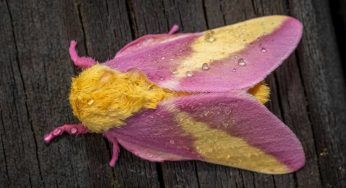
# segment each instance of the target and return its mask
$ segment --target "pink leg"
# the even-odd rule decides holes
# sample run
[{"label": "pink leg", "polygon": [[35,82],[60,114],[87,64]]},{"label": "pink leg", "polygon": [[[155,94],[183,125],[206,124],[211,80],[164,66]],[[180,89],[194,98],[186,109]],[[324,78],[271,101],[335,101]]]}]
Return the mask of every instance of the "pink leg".
[{"label": "pink leg", "polygon": [[106,133],[104,135],[107,139],[107,140],[113,144],[113,148],[112,157],[109,163],[110,166],[113,167],[114,167],[118,159],[119,152],[120,150],[118,142],[115,137],[113,137],[110,135]]},{"label": "pink leg", "polygon": [[73,40],[70,42],[69,53],[71,58],[75,65],[76,66],[83,69],[88,68],[96,64],[96,62],[93,58],[87,57],[79,57],[77,53],[76,48],[77,42]]},{"label": "pink leg", "polygon": [[168,33],[169,34],[174,34],[175,33],[179,30],[179,26],[175,24],[175,25],[172,26],[172,27]]},{"label": "pink leg", "polygon": [[65,124],[61,126],[56,128],[52,131],[44,136],[44,141],[47,143],[52,142],[50,141],[57,137],[61,135],[65,132],[66,132],[71,135],[79,135],[88,133],[88,131],[86,127],[82,124]]}]

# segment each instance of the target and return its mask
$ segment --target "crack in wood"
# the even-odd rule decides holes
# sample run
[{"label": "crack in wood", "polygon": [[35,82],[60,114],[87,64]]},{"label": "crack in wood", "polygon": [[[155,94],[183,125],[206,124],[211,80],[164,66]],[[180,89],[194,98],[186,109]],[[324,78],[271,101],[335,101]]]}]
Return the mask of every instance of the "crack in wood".
[{"label": "crack in wood", "polygon": [[89,55],[88,47],[87,46],[87,42],[85,30],[83,22],[83,19],[80,8],[81,5],[79,4],[77,4],[77,8],[78,18],[80,19],[78,19],[81,25],[81,27],[83,35],[83,42],[86,53],[86,55]]},{"label": "crack in wood", "polygon": [[[9,180],[9,172],[7,163],[6,154],[5,147],[2,135],[0,135],[1,144],[4,160],[5,166],[6,178],[8,182]],[[3,126],[4,123],[2,117],[2,116],[1,114],[1,120]]]},{"label": "crack in wood", "polygon": [[206,9],[205,0],[202,0],[202,4],[203,14],[205,21],[207,29],[209,29],[209,23]]},{"label": "crack in wood", "polygon": [[129,22],[131,34],[132,39],[135,39],[138,34],[134,32],[137,31],[136,24],[136,20],[134,15],[133,15],[134,13],[132,5],[132,0],[126,0],[125,4],[127,15],[129,19]]}]

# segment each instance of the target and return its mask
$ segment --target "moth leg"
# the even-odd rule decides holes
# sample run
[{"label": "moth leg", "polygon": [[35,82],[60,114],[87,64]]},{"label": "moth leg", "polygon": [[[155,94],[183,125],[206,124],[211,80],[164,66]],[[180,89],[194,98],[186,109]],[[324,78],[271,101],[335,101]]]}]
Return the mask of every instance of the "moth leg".
[{"label": "moth leg", "polygon": [[118,142],[115,138],[106,133],[103,135],[106,137],[108,141],[112,143],[113,146],[112,157],[109,163],[110,166],[113,167],[114,167],[118,159],[118,157],[120,149]]},{"label": "moth leg", "polygon": [[175,24],[176,25],[173,25],[168,33],[169,34],[173,34],[177,32],[178,32],[179,28],[179,26]]},{"label": "moth leg", "polygon": [[61,126],[56,128],[49,133],[44,136],[44,141],[47,143],[51,142],[53,139],[61,135],[65,132],[71,135],[75,135],[77,136],[79,135],[88,133],[88,129],[82,124],[65,124]]},{"label": "moth leg", "polygon": [[69,52],[71,58],[74,63],[74,65],[78,67],[83,69],[88,68],[96,64],[96,62],[93,58],[89,57],[79,57],[77,52],[76,49],[77,42],[74,40],[73,39],[70,43]]}]

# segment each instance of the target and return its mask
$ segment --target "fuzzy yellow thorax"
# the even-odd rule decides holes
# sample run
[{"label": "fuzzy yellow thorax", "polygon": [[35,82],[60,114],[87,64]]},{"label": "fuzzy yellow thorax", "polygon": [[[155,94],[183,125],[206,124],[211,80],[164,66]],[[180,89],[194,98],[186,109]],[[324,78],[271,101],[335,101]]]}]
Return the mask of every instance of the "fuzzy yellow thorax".
[{"label": "fuzzy yellow thorax", "polygon": [[130,71],[126,73],[122,73],[103,65],[97,64],[90,68],[85,70],[77,77],[72,80],[71,92],[69,99],[75,116],[92,132],[103,132],[110,128],[121,126],[124,120],[131,116],[143,108],[156,108],[157,104],[164,99],[171,97],[178,94],[175,93],[157,86],[148,80],[145,75],[137,71]]},{"label": "fuzzy yellow thorax", "polygon": [[[175,92],[160,87],[147,79],[147,76],[135,70],[123,73],[100,64],[97,64],[92,67],[83,71],[78,77],[72,79],[72,85],[69,99],[74,115],[92,132],[101,133],[111,128],[121,126],[125,120],[137,112],[144,108],[151,109],[155,109],[162,100],[183,95],[193,95],[193,93]],[[262,103],[268,102],[269,88],[263,83],[259,83],[248,91],[251,94],[256,97],[256,99]]]},{"label": "fuzzy yellow thorax", "polygon": [[254,96],[257,100],[263,104],[267,103],[269,100],[270,92],[270,88],[266,85],[267,84],[263,81],[253,87],[248,90],[249,93]]}]

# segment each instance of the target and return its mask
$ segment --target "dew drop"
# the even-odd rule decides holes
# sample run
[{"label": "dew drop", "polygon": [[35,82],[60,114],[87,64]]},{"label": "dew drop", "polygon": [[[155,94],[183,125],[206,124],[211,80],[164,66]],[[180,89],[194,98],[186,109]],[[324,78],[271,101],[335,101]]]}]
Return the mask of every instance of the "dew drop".
[{"label": "dew drop", "polygon": [[186,74],[187,77],[192,77],[192,75],[193,75],[191,71],[187,71]]},{"label": "dew drop", "polygon": [[328,155],[328,151],[327,148],[324,148],[320,154],[320,156],[324,156]]},{"label": "dew drop", "polygon": [[172,75],[173,73],[174,75],[178,73],[178,72],[179,71],[176,70],[172,71]]},{"label": "dew drop", "polygon": [[208,63],[204,63],[202,66],[202,70],[209,70],[210,68]]},{"label": "dew drop", "polygon": [[236,56],[232,56],[231,58],[234,62],[235,61],[239,58],[238,55],[234,55]]},{"label": "dew drop", "polygon": [[206,40],[209,42],[214,42],[215,40],[215,38],[211,36],[212,37],[210,37]]},{"label": "dew drop", "polygon": [[224,122],[223,125],[223,127],[227,128],[228,126],[229,128],[229,123],[228,122]]},{"label": "dew drop", "polygon": [[94,102],[93,98],[92,100],[91,98],[87,103],[88,105],[92,105]]},{"label": "dew drop", "polygon": [[261,48],[261,52],[263,53],[267,52],[267,49],[265,48]]},{"label": "dew drop", "polygon": [[162,58],[161,56],[161,60],[164,60],[165,59],[164,55]]},{"label": "dew drop", "polygon": [[60,130],[62,129],[56,129],[53,131],[53,135],[58,136],[56,135],[60,135],[62,131]]},{"label": "dew drop", "polygon": [[231,155],[227,155],[226,158],[229,159],[231,158]]},{"label": "dew drop", "polygon": [[173,57],[172,59],[171,57],[170,61],[174,61]]},{"label": "dew drop", "polygon": [[162,77],[160,77],[160,80],[163,81],[165,79]]},{"label": "dew drop", "polygon": [[241,57],[238,61],[238,65],[241,66],[246,66],[246,63],[244,59],[242,58]]},{"label": "dew drop", "polygon": [[233,67],[232,72],[236,72],[237,70],[238,69],[234,68]]},{"label": "dew drop", "polygon": [[75,128],[73,128],[69,131],[73,134],[76,134],[78,130]]},{"label": "dew drop", "polygon": [[168,141],[171,143],[169,144],[174,144],[176,142],[173,140]]},{"label": "dew drop", "polygon": [[215,41],[216,40],[214,36],[212,35],[214,35],[214,31],[210,31],[206,33],[205,38],[206,41],[211,43]]}]

